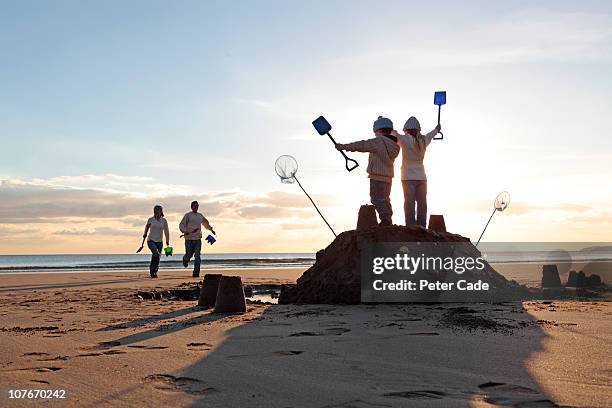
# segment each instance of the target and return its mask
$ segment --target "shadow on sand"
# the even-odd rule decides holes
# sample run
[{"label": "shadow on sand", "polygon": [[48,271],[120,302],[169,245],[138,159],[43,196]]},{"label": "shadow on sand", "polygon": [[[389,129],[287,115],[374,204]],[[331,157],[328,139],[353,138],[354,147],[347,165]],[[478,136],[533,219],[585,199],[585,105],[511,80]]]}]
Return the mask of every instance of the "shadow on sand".
[{"label": "shadow on sand", "polygon": [[133,344],[156,338],[162,336],[171,334],[198,324],[210,323],[225,317],[227,315],[210,313],[202,314],[202,309],[196,306],[159,315],[137,319],[121,324],[108,326],[97,331],[106,331],[124,328],[135,328],[152,322],[184,316],[194,313],[198,313],[196,316],[183,320],[159,325],[154,328],[136,333],[116,339],[112,341],[101,343],[101,347],[114,347]]},{"label": "shadow on sand", "polygon": [[[92,350],[111,349],[122,346],[152,350],[165,349],[169,347],[144,344],[138,344],[155,338],[172,334],[196,325],[203,325],[228,317],[224,314],[203,313],[200,307],[194,306],[156,315],[147,316],[116,325],[110,325],[96,331],[109,331],[130,328],[137,328],[148,324],[182,317],[197,313],[197,315],[186,319],[158,325],[153,328],[109,341],[102,342],[91,348]],[[140,388],[142,385],[126,387],[111,393],[96,401],[86,406],[90,408],[112,405],[133,393],[136,388]],[[176,381],[189,392],[192,379],[185,379],[168,374],[154,374],[144,379],[145,383],[166,384],[170,387],[175,386]],[[196,346],[206,343],[192,343]],[[197,379],[192,381],[197,384]]]},{"label": "shadow on sand", "polygon": [[142,281],[143,277],[138,277],[136,278],[115,279],[109,280],[102,280],[87,282],[66,283],[42,285],[22,285],[4,286],[0,286],[0,293],[12,293],[22,291],[44,290],[51,289],[60,289],[84,287],[103,285],[115,284]]},{"label": "shadow on sand", "polygon": [[[171,311],[170,312],[154,315],[150,315],[142,317],[122,323],[113,324],[96,330],[97,331],[110,331],[131,328],[137,328],[149,324],[170,319],[178,318],[192,313],[201,312],[202,309],[198,307],[189,307]],[[188,327],[177,323],[175,328],[180,329]]]},{"label": "shadow on sand", "polygon": [[[344,306],[316,305],[271,305],[259,316],[229,331],[226,339],[205,357],[179,373],[159,374],[174,385],[175,391],[193,394],[198,400],[191,407],[265,406],[270,407],[354,407],[473,406],[479,402],[513,407],[545,407],[556,406],[545,394],[527,368],[527,362],[533,354],[541,350],[546,335],[540,326],[519,302],[498,305],[466,304],[408,305],[366,305]],[[123,342],[134,340],[129,338],[119,339]]]}]

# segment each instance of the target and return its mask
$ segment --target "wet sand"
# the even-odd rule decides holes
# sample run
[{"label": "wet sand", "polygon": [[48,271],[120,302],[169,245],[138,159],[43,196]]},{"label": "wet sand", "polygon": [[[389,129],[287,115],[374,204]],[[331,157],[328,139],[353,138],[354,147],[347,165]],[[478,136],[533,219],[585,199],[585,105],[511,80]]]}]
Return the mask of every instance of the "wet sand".
[{"label": "wet sand", "polygon": [[[537,407],[557,405],[603,407],[612,405],[612,303],[564,301],[511,303],[499,305],[368,305],[346,306],[320,305],[249,305],[245,315],[219,315],[194,307],[194,302],[180,301],[138,300],[134,294],[140,290],[175,287],[183,283],[197,281],[185,271],[161,271],[159,280],[150,279],[147,272],[111,271],[105,273],[0,275],[0,336],[2,347],[0,362],[1,406],[38,406],[41,401],[7,400],[8,389],[65,389],[66,397],[57,406],[101,407],[105,406],[316,407],[389,407],[508,406]],[[240,274],[248,284],[292,282],[305,268],[223,271],[227,274]]]}]

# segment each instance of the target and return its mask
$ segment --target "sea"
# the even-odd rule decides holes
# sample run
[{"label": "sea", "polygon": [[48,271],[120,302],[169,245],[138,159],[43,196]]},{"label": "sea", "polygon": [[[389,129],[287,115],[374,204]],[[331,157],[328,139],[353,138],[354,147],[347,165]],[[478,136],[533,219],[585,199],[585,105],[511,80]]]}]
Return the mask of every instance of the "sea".
[{"label": "sea", "polygon": [[[148,267],[151,255],[144,252],[140,254],[81,254],[49,255],[0,255],[0,273],[39,272],[63,272],[73,270],[93,271],[97,270],[128,269],[140,270]],[[202,269],[261,268],[307,267],[314,263],[315,257],[313,253],[238,253],[206,254],[202,253]],[[160,269],[183,268],[181,260],[183,254],[175,254],[167,257],[163,255],[160,262]]]},{"label": "sea", "polygon": [[[527,264],[543,264],[550,263],[561,264],[594,263],[610,265],[612,258],[612,245],[576,245],[543,249],[531,243],[520,245],[497,245],[484,243],[480,248],[486,260],[494,267],[499,264],[499,271],[509,279],[513,279],[520,283],[537,286],[541,275],[538,268],[534,268],[526,275],[515,274],[509,266],[516,263]],[[72,272],[83,273],[107,270],[128,270],[141,271],[147,269],[150,261],[150,253],[137,254],[89,254],[45,255],[0,255],[0,274]],[[315,263],[315,253],[220,253],[214,254],[202,253],[202,269],[228,269],[261,268],[272,269],[296,267],[307,268]],[[182,254],[175,254],[171,256],[162,256],[160,269],[183,269],[181,261]],[[566,273],[568,268],[560,268],[560,273]],[[606,265],[605,276],[609,272]]]},{"label": "sea", "polygon": [[[140,269],[148,266],[150,259],[150,254],[145,252],[138,254],[74,254],[52,255],[0,255],[0,273],[13,272],[68,270],[126,269]],[[208,269],[231,268],[271,268],[294,267],[307,267],[313,264],[315,260],[315,253],[222,253],[214,254],[202,253],[203,267]],[[612,261],[612,246],[604,246],[594,251],[589,248],[571,251],[563,250],[540,250],[536,251],[524,250],[483,251],[486,260],[491,264],[502,263],[580,262],[599,261]],[[162,255],[160,267],[165,268],[182,268],[181,259],[183,254],[175,254],[167,257]]]}]

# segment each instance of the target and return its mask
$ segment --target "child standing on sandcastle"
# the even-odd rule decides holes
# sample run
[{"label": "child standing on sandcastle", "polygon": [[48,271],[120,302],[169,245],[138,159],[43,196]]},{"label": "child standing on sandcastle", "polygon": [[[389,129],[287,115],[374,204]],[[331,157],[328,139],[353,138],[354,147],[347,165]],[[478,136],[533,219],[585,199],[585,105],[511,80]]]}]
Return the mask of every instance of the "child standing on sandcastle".
[{"label": "child standing on sandcastle", "polygon": [[375,207],[379,215],[381,226],[385,226],[392,225],[392,209],[390,200],[390,196],[394,171],[394,160],[399,154],[400,148],[397,142],[397,137],[392,135],[393,129],[393,124],[390,119],[379,116],[377,120],[373,123],[374,138],[369,139],[346,144],[336,144],[336,149],[357,152],[369,152],[367,172],[370,179],[370,194],[371,202]]},{"label": "child standing on sandcastle", "polygon": [[434,137],[442,127],[438,124],[435,129],[424,135],[421,134],[421,127],[419,121],[412,115],[406,122],[403,129],[405,134],[401,135],[394,130],[392,134],[397,137],[402,151],[402,158],[401,177],[404,195],[404,202],[405,222],[407,226],[416,224],[426,228],[427,208],[427,179],[423,162],[426,150]]}]

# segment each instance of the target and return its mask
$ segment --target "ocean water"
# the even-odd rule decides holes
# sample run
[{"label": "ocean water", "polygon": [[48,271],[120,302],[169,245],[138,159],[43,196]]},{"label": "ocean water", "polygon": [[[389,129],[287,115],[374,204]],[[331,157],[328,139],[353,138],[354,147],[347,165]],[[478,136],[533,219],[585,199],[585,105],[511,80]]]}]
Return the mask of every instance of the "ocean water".
[{"label": "ocean water", "polygon": [[[493,245],[485,245],[480,248],[487,261],[495,268],[507,278],[531,286],[537,286],[541,278],[541,267],[535,267],[539,264],[553,263],[560,266],[559,273],[565,276],[572,264],[576,264],[594,262],[585,269],[586,272],[601,274],[609,282],[608,261],[612,261],[612,245],[583,246],[579,249],[568,248],[564,249],[543,250],[531,244],[508,250],[507,245],[501,250]],[[140,254],[65,255],[0,255],[0,273],[79,271],[83,270],[87,271],[120,269],[147,270],[151,255],[144,252]],[[237,253],[211,254],[203,253],[202,269],[261,268],[308,267],[315,263],[315,253]],[[182,253],[169,257],[162,256],[160,269],[182,269],[181,259]],[[517,263],[534,265],[526,270],[510,266]]]},{"label": "ocean water", "polygon": [[[81,270],[126,269],[138,269],[147,268],[150,260],[150,253],[143,253],[138,254],[102,254],[88,255],[84,254],[72,255],[0,255],[0,273],[36,271]],[[210,254],[202,253],[203,269],[224,268],[254,268],[307,267],[314,263],[315,255],[310,253],[238,253]],[[181,258],[183,254],[176,254],[168,257],[162,255],[160,268],[182,268]]]},{"label": "ocean water", "polygon": [[[0,273],[8,271],[53,270],[62,269],[135,269],[146,267],[150,260],[150,253],[144,252],[139,254],[99,254],[51,255],[0,255]],[[482,248],[483,255],[489,263],[516,263],[575,262],[612,260],[612,246],[606,246],[596,251],[588,250],[563,251],[559,250],[509,250],[499,251]],[[202,253],[203,266],[210,268],[289,267],[299,267],[313,265],[316,255],[312,253],[235,253],[213,254]],[[167,257],[162,255],[161,266],[165,268],[182,267],[181,263],[182,253]]]}]

